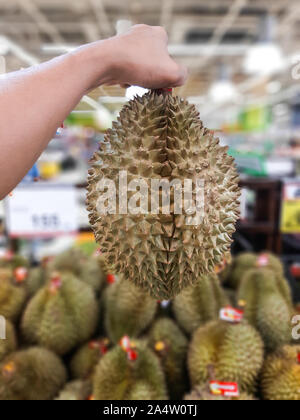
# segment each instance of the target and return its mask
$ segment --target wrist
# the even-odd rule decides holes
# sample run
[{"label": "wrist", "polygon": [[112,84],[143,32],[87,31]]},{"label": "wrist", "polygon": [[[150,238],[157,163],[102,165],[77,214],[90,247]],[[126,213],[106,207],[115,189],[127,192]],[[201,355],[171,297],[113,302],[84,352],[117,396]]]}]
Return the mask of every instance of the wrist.
[{"label": "wrist", "polygon": [[112,58],[114,53],[112,49],[113,48],[111,39],[106,39],[108,40],[98,41],[79,48],[70,54],[74,57],[74,68],[79,70],[81,79],[85,93],[103,84],[109,83],[114,64]]}]

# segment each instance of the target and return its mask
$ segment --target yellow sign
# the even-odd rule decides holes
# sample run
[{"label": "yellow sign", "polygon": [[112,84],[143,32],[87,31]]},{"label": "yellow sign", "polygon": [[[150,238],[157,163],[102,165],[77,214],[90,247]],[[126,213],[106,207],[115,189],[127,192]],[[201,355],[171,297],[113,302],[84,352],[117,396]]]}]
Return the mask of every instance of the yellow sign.
[{"label": "yellow sign", "polygon": [[300,233],[300,182],[293,182],[289,183],[286,183],[284,187],[282,204],[281,221],[281,232],[287,234],[295,234]]}]

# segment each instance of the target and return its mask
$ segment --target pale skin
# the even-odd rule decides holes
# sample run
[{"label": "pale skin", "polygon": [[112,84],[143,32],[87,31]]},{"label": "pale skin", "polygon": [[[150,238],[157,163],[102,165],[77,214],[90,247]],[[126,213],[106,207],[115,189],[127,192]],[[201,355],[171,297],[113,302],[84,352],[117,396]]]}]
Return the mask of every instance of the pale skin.
[{"label": "pale skin", "polygon": [[69,114],[76,106],[83,96],[98,86],[118,84],[125,86],[130,85],[136,85],[153,89],[182,86],[185,82],[187,75],[186,69],[178,64],[169,56],[167,48],[168,42],[167,35],[163,28],[138,25],[125,34],[83,46],[72,53],[67,54],[40,65],[21,71],[7,74],[0,78],[0,113],[1,117],[0,132],[0,200],[10,193],[26,174],[46,147],[58,128]]}]

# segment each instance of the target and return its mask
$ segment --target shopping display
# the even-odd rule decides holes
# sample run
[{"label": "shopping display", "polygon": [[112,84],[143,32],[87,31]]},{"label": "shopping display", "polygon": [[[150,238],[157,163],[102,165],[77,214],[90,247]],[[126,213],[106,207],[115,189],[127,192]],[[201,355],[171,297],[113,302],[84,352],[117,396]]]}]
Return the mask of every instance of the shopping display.
[{"label": "shopping display", "polygon": [[[96,239],[108,261],[116,270],[137,286],[149,291],[152,296],[159,300],[172,298],[189,285],[195,284],[199,276],[213,272],[216,265],[221,263],[232,242],[231,236],[235,229],[235,223],[239,216],[239,194],[238,177],[233,158],[228,155],[226,147],[221,147],[217,138],[204,126],[195,107],[186,101],[168,94],[155,91],[130,101],[121,111],[118,120],[108,132],[105,142],[100,144],[100,150],[95,153],[89,173],[87,201],[90,220]],[[191,203],[186,207],[187,199],[182,196],[183,183],[186,179],[195,182],[201,180],[205,206],[202,210],[197,209],[195,222],[191,216]],[[169,212],[167,203],[160,202],[160,189],[154,194],[154,180],[169,184],[173,182],[174,192],[170,195]],[[105,211],[103,202],[103,188],[99,186],[103,180],[114,181],[116,198],[112,197]],[[131,192],[126,185],[132,181],[142,183],[151,194],[142,198],[135,187]],[[126,190],[119,185],[124,181],[121,171],[125,174]],[[132,212],[128,207],[128,203],[135,206]],[[200,197],[197,206],[201,206]],[[151,200],[151,212],[148,208]]]},{"label": "shopping display", "polygon": [[[292,303],[290,288],[282,272],[252,265],[243,271],[238,290],[224,288],[216,274],[200,277],[197,285],[189,287],[169,302],[158,302],[146,292],[121,278],[115,277],[114,282],[96,290],[97,276],[103,281],[102,271],[91,270],[95,278],[80,280],[84,269],[79,269],[80,264],[103,265],[103,255],[85,256],[78,264],[77,278],[65,264],[61,271],[45,277],[34,294],[25,292],[22,312],[6,324],[6,340],[0,340],[0,400],[33,400],[42,399],[73,400],[182,400],[265,400],[300,399],[300,347],[292,337],[292,318],[297,312]],[[0,302],[0,314],[19,294],[19,287],[12,287]],[[21,284],[22,290],[26,291],[36,269],[44,270],[50,265],[43,260],[39,267],[28,268],[28,274]],[[69,255],[80,255],[80,249],[70,249]],[[227,297],[228,290],[234,297],[232,304]],[[229,276],[226,284],[232,284]],[[40,347],[30,347],[33,343]]]}]

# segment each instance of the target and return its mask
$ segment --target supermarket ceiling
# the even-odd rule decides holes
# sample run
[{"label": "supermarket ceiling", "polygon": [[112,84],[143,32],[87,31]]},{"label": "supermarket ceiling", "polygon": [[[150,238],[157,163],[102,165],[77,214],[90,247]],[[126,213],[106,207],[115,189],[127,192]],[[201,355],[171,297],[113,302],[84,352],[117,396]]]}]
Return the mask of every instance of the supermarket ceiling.
[{"label": "supermarket ceiling", "polygon": [[[300,0],[62,0],[0,0],[0,37],[5,37],[12,47],[7,54],[7,70],[11,71],[38,61],[44,61],[59,53],[63,46],[74,46],[104,38],[115,34],[117,21],[124,19],[137,23],[146,23],[152,25],[163,25],[169,33],[171,53],[188,66],[191,74],[189,83],[181,90],[181,94],[187,96],[200,96],[205,94],[211,81],[216,78],[221,63],[230,64],[234,81],[240,84],[249,83],[249,78],[243,71],[243,58],[246,49],[258,39],[261,19],[267,12],[277,18],[276,39],[287,57],[300,52]],[[117,88],[106,88],[106,94],[119,96],[123,92]],[[279,76],[287,84],[291,83],[289,71]],[[261,86],[258,82],[255,86],[255,91],[260,90]]]}]

